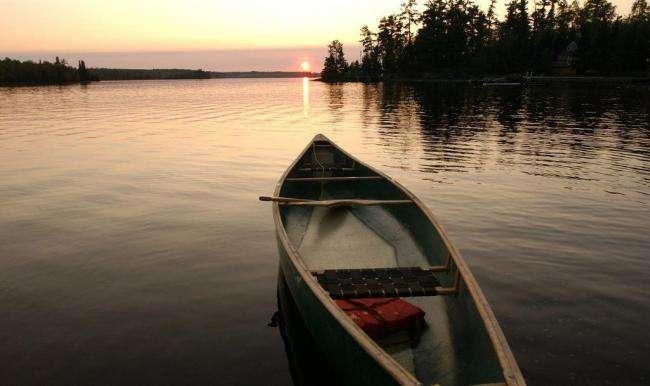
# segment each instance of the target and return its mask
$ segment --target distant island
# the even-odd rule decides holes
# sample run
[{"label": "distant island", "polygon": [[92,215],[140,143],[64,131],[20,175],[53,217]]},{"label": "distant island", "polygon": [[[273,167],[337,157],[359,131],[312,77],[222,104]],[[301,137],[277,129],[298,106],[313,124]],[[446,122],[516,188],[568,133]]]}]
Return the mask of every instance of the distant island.
[{"label": "distant island", "polygon": [[529,13],[528,0],[511,0],[506,3],[506,13],[503,20],[498,20],[495,13],[496,0],[492,0],[487,11],[482,10],[471,0],[432,0],[427,2],[424,10],[420,13],[415,0],[405,0],[399,13],[381,18],[376,33],[367,26],[361,28],[362,55],[360,61],[347,62],[342,43],[336,39],[329,45],[320,79],[329,82],[352,81],[473,79],[489,76],[502,76],[518,78],[533,74],[553,77],[616,76],[637,77],[647,79],[650,74],[650,7],[647,0],[634,0],[629,16],[620,16],[612,3],[607,0],[586,0],[582,5],[576,0],[549,0],[535,1],[533,13]]},{"label": "distant island", "polygon": [[184,69],[121,69],[99,68],[86,68],[85,61],[79,61],[77,67],[70,66],[65,60],[57,57],[53,62],[45,61],[34,62],[30,61],[23,61],[7,58],[0,61],[0,86],[62,85],[79,83],[83,84],[95,81],[136,80],[171,79],[251,78],[281,78],[314,77],[319,74],[309,72],[284,72],[278,71],[262,72],[258,71],[242,72],[221,72],[205,71],[201,69],[194,70]]},{"label": "distant island", "polygon": [[142,80],[165,79],[207,79],[211,77],[209,72],[199,69],[195,70],[183,69],[121,69],[99,68],[92,68],[88,70],[92,76],[97,80],[101,81],[124,80]]}]

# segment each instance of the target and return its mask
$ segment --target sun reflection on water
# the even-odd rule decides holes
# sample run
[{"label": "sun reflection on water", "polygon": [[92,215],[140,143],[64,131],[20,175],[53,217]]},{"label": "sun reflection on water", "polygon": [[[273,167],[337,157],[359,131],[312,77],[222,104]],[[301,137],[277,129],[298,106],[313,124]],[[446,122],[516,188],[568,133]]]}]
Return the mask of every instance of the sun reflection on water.
[{"label": "sun reflection on water", "polygon": [[310,83],[309,85],[310,80],[308,77],[304,77],[302,81],[302,86],[303,108],[303,114],[306,119],[309,115],[310,103]]}]

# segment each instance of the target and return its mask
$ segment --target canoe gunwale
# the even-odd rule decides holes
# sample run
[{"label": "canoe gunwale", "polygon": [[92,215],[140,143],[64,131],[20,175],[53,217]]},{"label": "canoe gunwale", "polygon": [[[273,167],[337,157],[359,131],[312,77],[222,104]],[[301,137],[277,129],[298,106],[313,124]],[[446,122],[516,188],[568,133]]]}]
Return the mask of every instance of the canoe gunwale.
[{"label": "canoe gunwale", "polygon": [[[312,149],[314,141],[327,141],[337,150],[357,163],[365,167],[402,191],[427,218],[436,230],[449,252],[449,258],[452,259],[460,276],[470,295],[481,318],[486,331],[494,348],[506,385],[520,386],[526,383],[501,329],[491,308],[474,277],[459,253],[449,239],[445,231],[428,208],[421,200],[402,185],[384,173],[362,162],[344,150],[324,135],[318,133],[285,171],[277,183],[274,192],[274,196],[280,196],[281,190],[288,177],[306,153]],[[273,201],[272,206],[274,221],[278,238],[292,263],[305,283],[325,308],[350,335],[358,342],[359,346],[393,377],[399,383],[405,385],[422,385],[417,379],[400,365],[345,314],[316,280],[290,241],[281,219],[280,208],[281,204]]]}]

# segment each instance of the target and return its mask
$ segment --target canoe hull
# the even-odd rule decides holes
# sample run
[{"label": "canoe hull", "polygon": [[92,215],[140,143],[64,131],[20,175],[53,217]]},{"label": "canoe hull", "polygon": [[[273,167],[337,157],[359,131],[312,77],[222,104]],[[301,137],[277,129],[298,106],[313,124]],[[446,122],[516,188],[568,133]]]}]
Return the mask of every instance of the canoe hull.
[{"label": "canoe hull", "polygon": [[[297,211],[277,202],[273,203],[273,215],[277,233],[281,270],[292,298],[317,346],[327,355],[329,364],[341,384],[360,385],[403,385],[442,384],[446,385],[487,384],[526,385],[524,380],[493,313],[469,269],[429,210],[421,201],[396,181],[358,160],[321,135],[317,135],[286,171],[276,186],[274,197],[280,199],[323,200],[323,186],[306,189],[297,184],[334,178],[331,183],[345,181],[359,183],[382,180],[383,186],[357,191],[354,199],[411,200],[412,205],[387,213],[388,217],[380,216],[380,223],[386,225],[390,237],[383,240],[394,240],[393,250],[424,252],[427,260],[425,266],[438,267],[447,262],[438,278],[445,296],[434,299],[426,313],[433,318],[427,321],[429,336],[419,340],[409,349],[418,363],[398,360],[392,347],[385,349],[366,335],[336,304],[311,273],[318,266],[314,257],[329,258],[317,253],[323,249],[309,249],[309,234],[304,211]],[[319,225],[331,222],[333,226],[325,225],[325,240],[341,236],[330,231],[343,229],[338,217],[327,217],[326,222],[315,219]],[[336,242],[324,249],[331,252],[338,251],[337,258],[344,255],[346,263],[359,255],[346,256],[350,251],[345,242]],[[408,235],[419,242],[418,248],[414,249],[403,243],[401,227],[394,225],[395,221],[406,226],[410,230]],[[385,233],[372,220],[362,222],[377,235]],[[335,198],[349,198],[346,191],[329,192]],[[344,231],[344,238],[357,233]],[[363,251],[375,251],[364,244]],[[370,257],[377,259],[379,255],[371,252]]]}]

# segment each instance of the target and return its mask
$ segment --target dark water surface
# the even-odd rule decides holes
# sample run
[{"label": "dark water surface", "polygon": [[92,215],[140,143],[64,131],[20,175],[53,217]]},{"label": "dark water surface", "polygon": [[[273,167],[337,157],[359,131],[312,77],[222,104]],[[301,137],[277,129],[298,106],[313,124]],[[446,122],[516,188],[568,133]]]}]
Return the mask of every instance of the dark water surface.
[{"label": "dark water surface", "polygon": [[265,326],[276,307],[277,256],[270,207],[257,201],[257,195],[271,193],[277,178],[314,134],[322,131],[354,154],[400,180],[432,208],[471,267],[494,310],[530,384],[641,384],[650,382],[650,127],[650,102],[647,90],[476,88],[392,85],[330,85],[293,80],[241,80],[106,82],[86,86],[0,89],[0,384],[226,384],[283,385],[292,382],[278,331]]}]

